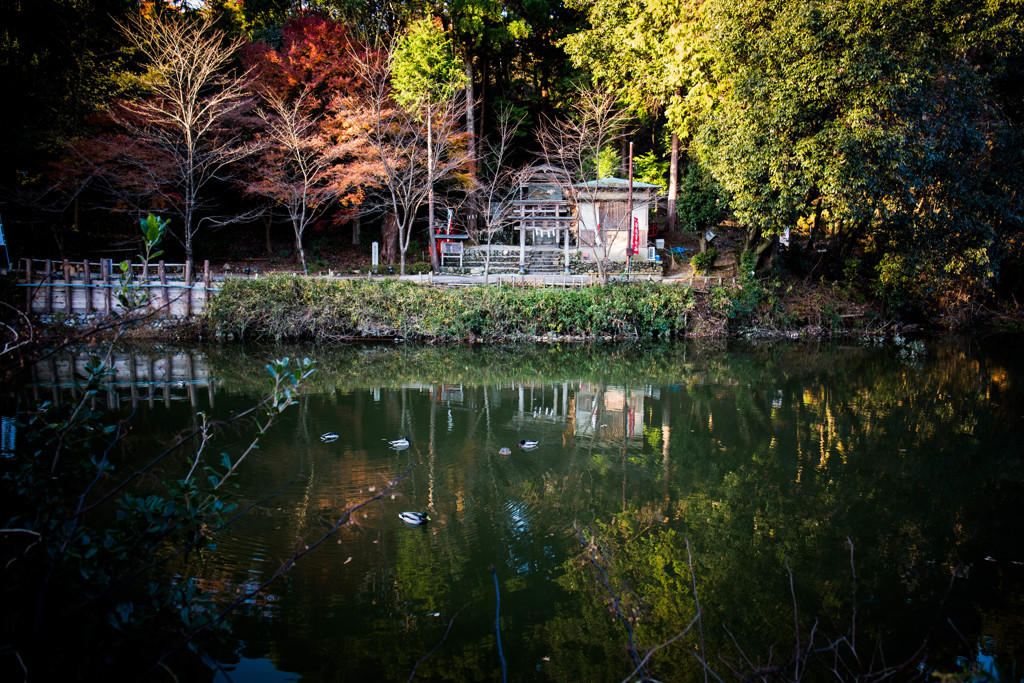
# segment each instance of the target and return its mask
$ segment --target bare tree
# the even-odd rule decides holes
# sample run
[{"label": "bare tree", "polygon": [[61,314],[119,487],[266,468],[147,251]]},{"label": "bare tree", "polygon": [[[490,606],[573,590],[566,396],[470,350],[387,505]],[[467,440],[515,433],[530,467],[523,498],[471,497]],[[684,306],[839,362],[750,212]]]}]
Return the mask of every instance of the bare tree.
[{"label": "bare tree", "polygon": [[526,176],[526,170],[520,167],[510,168],[508,163],[513,144],[524,119],[513,119],[510,106],[499,111],[497,118],[498,125],[495,137],[485,139],[482,144],[483,152],[474,190],[473,205],[479,212],[478,228],[474,236],[478,242],[486,246],[484,268],[485,284],[488,280],[491,257],[491,249],[494,238],[516,222],[518,216],[514,200],[518,198],[520,188]]},{"label": "bare tree", "polygon": [[379,164],[381,187],[368,193],[364,206],[384,211],[393,216],[397,228],[400,258],[400,273],[405,274],[406,257],[417,213],[427,204],[436,184],[461,180],[460,175],[471,162],[459,116],[464,111],[459,90],[446,99],[432,102],[427,114],[400,106],[394,101],[390,78],[393,66],[394,48],[362,60],[363,75],[368,87],[365,94],[339,98],[337,109],[362,119],[364,112],[369,112],[369,119],[363,133],[374,151],[375,162]]},{"label": "bare tree", "polygon": [[618,216],[610,212],[600,213],[598,200],[602,190],[600,174],[601,156],[623,138],[628,117],[627,113],[617,108],[618,94],[599,87],[587,88],[579,87],[569,117],[555,121],[548,119],[542,122],[538,135],[542,157],[547,164],[564,169],[568,174],[568,187],[563,188],[564,196],[575,198],[577,205],[584,202],[589,203],[593,212],[591,225],[596,229],[585,230],[581,222],[577,227],[577,239],[579,244],[589,247],[597,265],[600,278],[607,282],[610,249],[618,233],[628,231],[629,223],[627,215]]},{"label": "bare tree", "polygon": [[138,18],[120,27],[146,61],[147,71],[138,80],[149,96],[123,102],[115,117],[127,133],[127,145],[120,157],[121,173],[129,173],[134,184],[145,188],[151,196],[177,214],[181,223],[172,227],[185,249],[187,259],[192,262],[194,236],[203,224],[224,224],[233,220],[244,220],[252,216],[217,216],[210,213],[211,201],[203,195],[203,190],[214,181],[227,180],[229,167],[252,150],[241,141],[240,129],[230,121],[249,101],[244,79],[228,75],[232,57],[243,42],[240,38],[229,39],[222,31],[213,29],[208,21],[170,12],[159,12]]}]

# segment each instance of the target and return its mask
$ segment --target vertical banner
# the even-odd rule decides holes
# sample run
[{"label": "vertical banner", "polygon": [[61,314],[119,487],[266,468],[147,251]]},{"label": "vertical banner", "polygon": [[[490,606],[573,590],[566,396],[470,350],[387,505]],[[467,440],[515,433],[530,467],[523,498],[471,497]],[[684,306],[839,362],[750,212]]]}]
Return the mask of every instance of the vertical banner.
[{"label": "vertical banner", "polygon": [[379,266],[379,244],[377,241],[373,241],[371,247],[371,262],[372,266]]},{"label": "vertical banner", "polygon": [[447,211],[447,234],[451,234],[453,219],[453,210],[449,208]]},{"label": "vertical banner", "polygon": [[639,218],[634,216],[631,237],[631,250],[634,255],[639,253],[640,230],[639,223]]}]

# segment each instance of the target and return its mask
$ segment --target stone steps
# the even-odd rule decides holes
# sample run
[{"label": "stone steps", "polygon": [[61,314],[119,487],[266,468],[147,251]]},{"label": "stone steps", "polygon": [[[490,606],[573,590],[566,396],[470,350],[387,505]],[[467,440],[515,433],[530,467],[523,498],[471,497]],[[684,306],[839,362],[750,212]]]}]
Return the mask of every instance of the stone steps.
[{"label": "stone steps", "polygon": [[[527,273],[536,274],[561,274],[564,270],[563,262],[564,258],[563,253],[559,250],[548,249],[544,250],[529,250],[526,255],[525,269]],[[518,248],[507,248],[492,251],[489,263],[489,272],[493,274],[506,273],[520,273],[520,256]],[[467,251],[462,258],[463,270],[481,272],[485,264],[485,256],[479,252]]]}]

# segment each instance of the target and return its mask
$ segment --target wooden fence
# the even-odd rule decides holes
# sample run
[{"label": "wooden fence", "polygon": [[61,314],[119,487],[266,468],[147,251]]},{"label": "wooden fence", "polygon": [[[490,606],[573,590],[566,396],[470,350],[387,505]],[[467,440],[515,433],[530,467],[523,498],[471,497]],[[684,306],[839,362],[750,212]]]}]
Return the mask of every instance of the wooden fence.
[{"label": "wooden fence", "polygon": [[[121,285],[122,269],[107,258],[97,262],[83,261],[79,262],[31,259],[22,259],[24,276],[22,286],[26,287],[26,310],[39,314],[64,313],[68,315],[100,313],[124,312],[116,294]],[[191,264],[167,264],[160,261],[155,264],[129,264],[130,284],[148,294],[150,308],[172,317],[188,317],[203,310],[208,293],[215,290],[215,283],[211,278],[209,261],[204,262],[201,278],[197,279],[192,271]]]}]

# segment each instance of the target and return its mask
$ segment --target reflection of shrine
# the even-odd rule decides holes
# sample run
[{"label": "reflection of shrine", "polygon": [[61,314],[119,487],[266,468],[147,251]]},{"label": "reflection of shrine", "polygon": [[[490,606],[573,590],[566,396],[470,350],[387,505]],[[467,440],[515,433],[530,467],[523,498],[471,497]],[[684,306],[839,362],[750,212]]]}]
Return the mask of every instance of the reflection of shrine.
[{"label": "reflection of shrine", "polygon": [[567,422],[570,414],[569,404],[571,391],[569,382],[563,382],[558,384],[521,384],[516,387],[518,403],[516,419],[519,424],[525,424],[531,422]]},{"label": "reflection of shrine", "polygon": [[575,428],[577,436],[596,436],[600,438],[620,440],[642,437],[645,390],[611,386],[607,387],[583,384],[576,395],[575,418]]}]

